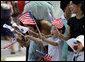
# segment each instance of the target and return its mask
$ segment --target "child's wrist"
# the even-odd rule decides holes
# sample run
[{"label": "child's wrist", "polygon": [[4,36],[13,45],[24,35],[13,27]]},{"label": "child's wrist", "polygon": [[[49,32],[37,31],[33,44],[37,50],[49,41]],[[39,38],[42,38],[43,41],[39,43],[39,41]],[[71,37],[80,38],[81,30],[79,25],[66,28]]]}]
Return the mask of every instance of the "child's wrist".
[{"label": "child's wrist", "polygon": [[43,40],[45,40],[44,36],[42,39]]}]

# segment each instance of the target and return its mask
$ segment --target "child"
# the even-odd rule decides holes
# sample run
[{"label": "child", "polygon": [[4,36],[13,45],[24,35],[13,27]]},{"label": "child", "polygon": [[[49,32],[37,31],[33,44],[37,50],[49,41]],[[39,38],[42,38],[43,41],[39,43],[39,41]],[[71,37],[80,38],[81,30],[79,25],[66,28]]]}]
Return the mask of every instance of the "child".
[{"label": "child", "polygon": [[65,29],[65,26],[63,26],[63,28],[59,30],[59,32],[58,34],[58,30],[57,32],[56,28],[58,27],[52,26],[51,33],[52,35],[53,36],[47,39],[44,37],[42,37],[42,40],[48,43],[48,54],[52,55],[52,61],[62,61],[62,57],[61,59],[62,53],[63,41],[61,39],[60,40],[58,36],[59,34],[60,32],[61,33],[63,34]]},{"label": "child", "polygon": [[79,52],[75,59],[75,61],[84,61],[84,35],[79,35],[76,39],[78,43],[78,52]]},{"label": "child", "polygon": [[[27,35],[27,36],[32,35],[30,37],[30,39],[29,52],[26,53],[30,53],[28,55],[28,60],[26,61],[39,61],[40,59],[40,55],[38,55],[36,54],[36,50],[42,51],[40,50],[44,51],[44,47],[43,47],[42,43],[36,41],[40,41],[42,40],[38,40],[34,39],[39,37],[39,36],[30,32],[29,31],[29,35]],[[31,25],[33,26],[29,26],[32,31],[38,33],[38,31],[36,27],[37,26]],[[42,27],[41,29],[41,24],[39,20],[35,20],[40,31],[41,31]],[[29,40],[29,37],[28,38]],[[25,36],[25,37],[26,37],[26,36]]]},{"label": "child", "polygon": [[72,55],[72,60],[70,61],[84,61],[84,35],[80,35],[76,38],[72,38],[65,42],[67,42],[67,43],[72,49],[74,53],[74,55]]},{"label": "child", "polygon": [[52,61],[61,61],[62,60],[61,55],[62,57],[62,53],[63,41],[58,38],[59,32],[63,34],[65,29],[65,27],[64,25],[61,29],[60,28],[58,33],[57,27],[53,26],[52,25],[51,33],[52,35],[53,36],[48,39],[47,40],[44,36],[40,36],[40,37],[43,41],[44,42],[39,42],[40,40],[40,39],[32,37],[28,35],[29,36],[25,36],[35,41],[36,42],[37,42],[41,44],[43,43],[43,45],[48,45],[48,54],[52,56]]}]

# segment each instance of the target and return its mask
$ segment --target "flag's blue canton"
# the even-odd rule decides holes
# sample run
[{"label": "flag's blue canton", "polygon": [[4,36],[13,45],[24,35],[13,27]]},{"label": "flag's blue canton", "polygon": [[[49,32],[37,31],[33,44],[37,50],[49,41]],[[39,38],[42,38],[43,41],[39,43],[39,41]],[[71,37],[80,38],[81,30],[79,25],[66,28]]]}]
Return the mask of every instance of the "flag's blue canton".
[{"label": "flag's blue canton", "polygon": [[55,22],[54,21],[50,13],[47,14],[47,15],[49,18],[51,22]]},{"label": "flag's blue canton", "polygon": [[30,11],[29,13],[29,17],[30,15],[31,19],[34,19],[32,14],[31,13]]}]

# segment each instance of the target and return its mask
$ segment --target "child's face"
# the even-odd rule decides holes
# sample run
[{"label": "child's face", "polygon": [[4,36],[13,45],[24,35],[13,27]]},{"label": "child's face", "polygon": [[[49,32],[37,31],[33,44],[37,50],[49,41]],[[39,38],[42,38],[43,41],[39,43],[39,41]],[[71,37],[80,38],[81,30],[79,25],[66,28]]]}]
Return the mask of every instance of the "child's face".
[{"label": "child's face", "polygon": [[80,43],[78,43],[78,51],[82,51],[83,47],[84,46]]},{"label": "child's face", "polygon": [[33,31],[33,32],[31,32],[32,31],[29,31],[30,35],[33,35],[33,33],[34,32],[37,32],[37,30],[32,27],[29,27],[29,29]]},{"label": "child's face", "polygon": [[52,37],[54,38],[58,37],[58,32],[56,27],[52,26],[51,33]]}]

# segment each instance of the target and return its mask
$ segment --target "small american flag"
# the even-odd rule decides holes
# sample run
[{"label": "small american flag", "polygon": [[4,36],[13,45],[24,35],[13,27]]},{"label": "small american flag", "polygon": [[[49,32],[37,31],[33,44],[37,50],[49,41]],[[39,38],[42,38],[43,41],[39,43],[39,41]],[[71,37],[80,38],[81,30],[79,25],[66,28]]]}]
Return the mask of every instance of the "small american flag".
[{"label": "small american flag", "polygon": [[63,28],[64,24],[63,25],[63,21],[60,17],[59,19],[54,19],[54,22],[52,22],[53,25],[57,27],[57,29],[59,29]]},{"label": "small american flag", "polygon": [[58,28],[59,29],[60,29],[64,26],[63,22],[61,18],[57,19],[53,19],[52,15],[49,13],[47,15],[49,18],[52,24]]},{"label": "small american flag", "polygon": [[44,58],[45,59],[48,61],[52,61],[52,56],[48,54],[46,54]]},{"label": "small american flag", "polygon": [[37,25],[31,13],[32,12],[27,12],[23,14],[18,17],[19,20],[25,25]]},{"label": "small american flag", "polygon": [[52,61],[52,56],[48,54],[41,52],[37,50],[36,49],[36,53],[44,57],[44,59],[48,61]]}]

